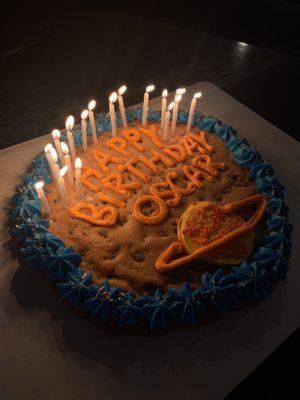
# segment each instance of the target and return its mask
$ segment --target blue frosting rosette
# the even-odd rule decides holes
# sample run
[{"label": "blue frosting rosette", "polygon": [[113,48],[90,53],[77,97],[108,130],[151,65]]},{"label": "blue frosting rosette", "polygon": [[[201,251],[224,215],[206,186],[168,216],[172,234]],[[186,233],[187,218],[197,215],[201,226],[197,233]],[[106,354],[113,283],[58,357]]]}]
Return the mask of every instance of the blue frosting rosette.
[{"label": "blue frosting rosette", "polygon": [[[135,325],[145,321],[152,331],[163,330],[178,326],[201,323],[205,311],[212,309],[222,312],[226,312],[235,307],[243,299],[259,300],[264,298],[271,290],[276,282],[285,277],[288,267],[288,261],[291,251],[291,237],[292,227],[287,219],[288,209],[283,200],[284,188],[273,176],[273,169],[247,141],[238,136],[237,132],[214,117],[207,117],[198,112],[193,116],[193,126],[208,131],[223,140],[226,146],[233,154],[236,162],[241,166],[249,169],[256,184],[257,191],[265,195],[268,201],[264,219],[266,228],[262,239],[249,258],[226,272],[220,269],[214,273],[204,272],[202,276],[202,286],[194,291],[187,282],[177,289],[170,287],[165,294],[158,290],[152,295],[137,296],[131,292],[124,293],[118,288],[113,287],[105,280],[99,284],[93,284],[91,273],[86,272],[80,267],[81,255],[71,248],[65,247],[64,243],[48,231],[48,221],[41,217],[39,200],[34,189],[34,184],[41,179],[47,183],[51,183],[51,174],[44,154],[39,154],[33,161],[31,167],[24,177],[13,198],[13,208],[11,214],[12,223],[11,234],[21,244],[23,256],[28,265],[35,269],[45,272],[56,284],[61,295],[60,299],[65,299],[75,306],[84,308],[93,319],[105,321],[114,320],[119,327]],[[110,119],[107,114],[101,113],[96,116],[96,125],[98,133],[110,130]],[[125,110],[128,123],[142,119],[142,108]],[[148,110],[148,122],[159,122],[161,117],[160,111]],[[82,142],[81,129],[76,127],[73,131],[75,145],[80,146]],[[188,113],[180,110],[178,114],[178,123],[187,123]],[[122,119],[117,111],[116,120],[119,126]],[[87,135],[91,135],[90,126]]]}]

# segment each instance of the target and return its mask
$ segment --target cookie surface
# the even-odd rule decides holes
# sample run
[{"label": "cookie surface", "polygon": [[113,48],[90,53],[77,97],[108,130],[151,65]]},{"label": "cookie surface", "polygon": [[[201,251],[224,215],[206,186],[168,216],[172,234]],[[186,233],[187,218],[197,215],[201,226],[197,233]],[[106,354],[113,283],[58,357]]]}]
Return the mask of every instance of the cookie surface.
[{"label": "cookie surface", "polygon": [[[51,185],[47,186],[52,212],[50,218],[49,230],[67,245],[72,247],[81,254],[83,259],[81,265],[85,271],[92,271],[95,283],[107,278],[110,284],[126,291],[130,290],[139,294],[159,288],[164,291],[169,287],[179,287],[186,281],[190,283],[193,289],[200,286],[201,276],[208,264],[200,262],[193,266],[189,265],[183,267],[178,270],[163,274],[158,272],[154,267],[155,261],[168,245],[177,238],[177,221],[189,204],[196,201],[216,201],[221,204],[245,198],[255,193],[255,184],[250,177],[249,171],[241,167],[235,162],[232,154],[220,139],[206,132],[207,142],[213,149],[211,156],[213,162],[221,162],[225,163],[225,169],[219,172],[217,177],[211,181],[203,180],[203,187],[195,189],[193,193],[182,197],[178,206],[168,207],[168,216],[161,224],[151,226],[142,223],[133,217],[133,207],[139,197],[151,194],[151,184],[158,182],[165,181],[167,173],[172,172],[178,174],[177,184],[185,187],[190,182],[181,170],[184,165],[192,166],[192,161],[199,153],[197,149],[192,152],[192,156],[187,156],[183,162],[179,162],[169,157],[175,164],[171,168],[160,162],[156,165],[162,170],[159,174],[145,166],[140,165],[141,169],[151,177],[150,182],[144,182],[129,171],[121,172],[125,183],[137,181],[141,184],[141,188],[132,190],[129,198],[115,193],[102,186],[101,191],[105,194],[126,202],[126,208],[117,208],[118,216],[116,225],[111,227],[99,226],[71,217],[68,208],[64,208],[56,195],[55,187]],[[104,178],[118,172],[120,164],[112,162],[106,165],[109,170],[105,173],[99,166],[94,156],[95,150],[99,150],[113,157],[127,159],[105,145],[111,137],[111,132],[105,132],[99,136],[97,145],[90,145],[86,154],[78,149],[77,154],[81,157],[82,163],[102,173]],[[151,157],[150,149],[155,148],[153,141],[148,137],[142,134],[142,140],[138,143],[146,149],[143,153],[129,144],[126,149],[134,157],[140,156]],[[96,205],[104,205],[98,200],[97,193],[83,185],[82,198]],[[164,145],[179,144],[185,135],[185,125],[179,125],[175,135],[168,140]],[[74,188],[68,186],[69,201],[71,205],[76,203]],[[201,130],[193,128],[192,133],[198,136]],[[131,127],[140,128],[140,124],[136,123]],[[155,204],[145,204],[150,208]],[[156,123],[158,133],[160,126]],[[210,264],[209,268],[214,269]]]}]

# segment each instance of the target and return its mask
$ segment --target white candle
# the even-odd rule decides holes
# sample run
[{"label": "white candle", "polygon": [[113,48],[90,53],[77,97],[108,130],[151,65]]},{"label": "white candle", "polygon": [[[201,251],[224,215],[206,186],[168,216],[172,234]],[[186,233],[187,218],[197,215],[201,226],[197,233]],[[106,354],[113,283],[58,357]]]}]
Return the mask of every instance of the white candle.
[{"label": "white candle", "polygon": [[43,216],[43,214],[50,215],[50,210],[51,212],[50,206],[46,197],[44,190],[43,191],[44,182],[40,181],[35,184],[35,188],[36,190],[41,203],[41,212]]},{"label": "white candle", "polygon": [[189,112],[189,116],[188,121],[186,128],[186,133],[189,133],[191,128],[193,117],[193,116],[195,109],[197,99],[201,97],[201,92],[196,92],[198,93],[195,93],[192,100],[191,101]]},{"label": "white candle", "polygon": [[63,155],[60,144],[60,140],[61,134],[59,130],[58,129],[54,129],[52,132],[52,135],[54,142],[57,153],[61,162],[63,163]]},{"label": "white candle", "polygon": [[68,168],[67,172],[68,174],[68,178],[70,185],[72,185],[74,184],[74,180],[72,168],[71,157],[70,159],[69,149],[67,145],[63,142],[61,144],[61,148],[64,155],[64,164],[69,167]]},{"label": "white candle", "polygon": [[56,150],[52,147],[50,150],[51,155],[53,162],[54,180],[57,187],[58,189],[58,185],[59,171],[58,158]]},{"label": "white candle", "polygon": [[88,111],[86,108],[81,114],[81,123],[82,137],[83,151],[86,152],[87,150],[87,128],[86,119],[88,115]]},{"label": "white candle", "polygon": [[60,196],[62,200],[64,206],[67,206],[66,190],[65,185],[64,176],[68,170],[68,166],[64,166],[59,172],[59,182]]},{"label": "white candle", "polygon": [[114,103],[117,99],[117,97],[118,97],[116,92],[114,92],[110,95],[109,100],[109,111],[111,123],[111,129],[113,138],[114,137],[116,137],[116,123],[115,112]]},{"label": "white candle", "polygon": [[44,148],[45,153],[47,160],[49,166],[52,173],[53,161],[51,153],[52,144],[48,143],[50,144],[47,144]]},{"label": "white candle", "polygon": [[96,105],[96,101],[95,100],[91,100],[88,104],[88,113],[91,130],[92,134],[93,142],[95,145],[97,142],[97,134],[95,121],[93,109],[94,109]]},{"label": "white candle", "polygon": [[145,126],[146,126],[147,122],[147,117],[149,106],[149,93],[153,91],[155,88],[155,86],[153,85],[149,85],[148,87],[147,85],[144,95],[143,108],[142,121],[142,125]]},{"label": "white candle", "polygon": [[164,130],[164,124],[166,111],[167,101],[168,92],[167,89],[164,89],[162,93],[161,111],[161,129]]},{"label": "white candle", "polygon": [[164,141],[168,139],[169,126],[170,118],[170,112],[173,108],[174,106],[174,102],[171,102],[168,107],[167,112],[166,110],[164,121],[163,138]]},{"label": "white candle", "polygon": [[46,145],[44,149],[47,160],[51,173],[53,181],[55,181],[56,178],[53,166],[54,165],[54,161],[51,153],[51,149],[53,149],[52,144],[51,145],[50,143]]},{"label": "white candle", "polygon": [[78,200],[80,198],[81,184],[81,167],[82,165],[81,160],[78,156],[75,161],[75,176],[76,192],[76,196]]},{"label": "white candle", "polygon": [[183,95],[179,94],[175,96],[174,103],[173,114],[172,119],[171,134],[174,135],[175,133],[177,123],[178,111],[179,102],[181,101]]},{"label": "white candle", "polygon": [[74,124],[74,118],[71,114],[67,119],[66,121],[67,137],[69,145],[71,157],[75,160],[76,156],[75,146],[74,141],[73,134],[71,130],[73,128]]},{"label": "white candle", "polygon": [[118,99],[119,109],[123,126],[126,128],[127,128],[127,123],[125,110],[124,103],[122,95],[126,92],[127,88],[125,84],[118,89]]}]

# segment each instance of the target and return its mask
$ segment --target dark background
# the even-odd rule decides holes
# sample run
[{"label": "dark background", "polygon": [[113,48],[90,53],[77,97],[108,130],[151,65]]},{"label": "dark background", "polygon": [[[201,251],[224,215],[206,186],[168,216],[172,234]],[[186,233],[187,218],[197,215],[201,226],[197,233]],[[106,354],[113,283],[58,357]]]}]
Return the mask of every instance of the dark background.
[{"label": "dark background", "polygon": [[[242,1],[232,0],[166,1],[151,0],[145,1],[88,1],[84,0],[48,1],[25,0],[6,2],[1,11],[0,75],[0,96],[1,116],[0,147],[5,147],[47,133],[55,127],[62,128],[67,114],[73,113],[77,119],[90,98],[95,98],[102,110],[106,110],[108,95],[120,85],[126,83],[128,87],[125,100],[127,105],[141,101],[145,85],[154,82],[157,88],[156,95],[166,86],[170,90],[199,81],[211,81],[289,134],[298,139],[298,103],[300,85],[299,74],[300,8],[296,1]],[[249,45],[245,47],[239,42],[245,42]]]},{"label": "dark background", "polygon": [[[122,83],[127,83],[126,105],[142,101],[143,88],[149,83],[155,83],[158,94],[165,86],[170,90],[199,81],[211,81],[296,139],[300,138],[298,125],[299,99],[300,6],[297,1],[278,1],[199,0],[195,3],[190,1],[82,1],[25,1],[9,1],[1,7],[0,68],[0,149],[44,134],[56,127],[62,129],[66,115],[73,113],[78,118],[80,112],[91,98],[95,98],[101,110],[107,110],[107,96]],[[298,391],[291,360],[299,356],[299,332],[295,332],[283,345],[230,395],[228,399],[251,397],[269,399],[280,393],[290,398],[298,398],[292,391]]]}]

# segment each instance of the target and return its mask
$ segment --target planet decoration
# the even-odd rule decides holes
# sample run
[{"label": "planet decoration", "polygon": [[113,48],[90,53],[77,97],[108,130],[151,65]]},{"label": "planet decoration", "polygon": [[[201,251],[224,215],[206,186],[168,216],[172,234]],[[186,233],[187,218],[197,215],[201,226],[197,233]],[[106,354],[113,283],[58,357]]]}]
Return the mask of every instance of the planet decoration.
[{"label": "planet decoration", "polygon": [[[223,237],[227,234],[241,227],[245,222],[242,217],[235,212],[229,214],[224,212],[222,207],[214,203],[202,201],[204,202],[193,203],[188,207],[178,222],[178,239],[182,242],[186,252],[190,254],[196,252],[199,248]],[[255,236],[254,232],[250,231],[231,241],[231,246],[224,244],[202,255],[201,259],[208,262],[220,264],[238,264],[252,253]]]},{"label": "planet decoration", "polygon": [[[233,265],[238,264],[252,253],[255,236],[254,229],[263,217],[267,201],[263,195],[257,194],[248,198],[223,205],[218,205],[217,203],[204,201],[190,204],[178,221],[177,231],[178,233],[178,241],[172,243],[161,255],[157,260],[156,267],[161,273],[180,266],[184,264],[198,259],[215,264]],[[257,203],[257,208],[251,217],[246,221],[237,213],[238,209]]]}]

